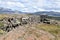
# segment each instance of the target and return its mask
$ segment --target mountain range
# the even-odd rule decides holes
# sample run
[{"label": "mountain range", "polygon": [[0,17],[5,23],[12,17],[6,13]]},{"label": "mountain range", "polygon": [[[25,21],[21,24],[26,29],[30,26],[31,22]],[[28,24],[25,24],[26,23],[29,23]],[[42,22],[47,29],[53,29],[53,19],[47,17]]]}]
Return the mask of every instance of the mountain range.
[{"label": "mountain range", "polygon": [[41,12],[36,12],[33,14],[39,15],[43,15],[54,16],[59,16],[60,18],[60,12],[48,11],[39,11]]},{"label": "mountain range", "polygon": [[[4,8],[0,7],[0,14],[4,13],[2,14],[6,13],[9,14],[7,13],[11,14],[18,13],[18,14],[22,14],[23,13],[28,14],[28,12],[22,12],[17,10],[7,9],[9,8]],[[41,11],[32,13],[31,14],[41,15],[45,15],[54,16],[60,16],[60,12],[50,11]]]}]

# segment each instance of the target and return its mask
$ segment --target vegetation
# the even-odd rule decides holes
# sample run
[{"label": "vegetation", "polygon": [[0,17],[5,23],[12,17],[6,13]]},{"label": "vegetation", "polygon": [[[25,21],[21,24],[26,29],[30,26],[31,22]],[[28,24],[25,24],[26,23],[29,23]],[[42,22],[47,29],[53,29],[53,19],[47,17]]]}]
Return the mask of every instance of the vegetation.
[{"label": "vegetation", "polygon": [[3,27],[4,25],[4,23],[2,22],[0,22],[0,27]]},{"label": "vegetation", "polygon": [[[4,23],[0,21],[0,35],[4,35],[2,34],[6,32],[2,30],[1,27],[4,27]],[[0,19],[4,18],[6,16],[2,14],[0,15]]]},{"label": "vegetation", "polygon": [[39,24],[39,26],[38,24],[36,28],[44,30],[48,32],[49,32],[55,36],[56,36],[56,40],[57,40],[58,37],[58,40],[60,39],[60,37],[57,36],[60,35],[60,26],[59,25],[55,25],[51,24],[53,25],[47,24]]},{"label": "vegetation", "polygon": [[[41,23],[36,25],[35,23],[36,27],[36,28],[41,29],[50,33],[54,35],[57,39],[55,40],[60,40],[60,37],[57,36],[60,35],[60,26],[59,25],[49,24],[45,24]],[[50,17],[50,16],[46,18],[53,19],[60,20],[59,18],[60,18],[60,17]],[[1,19],[7,16],[8,17],[9,16],[10,18],[10,15],[6,16],[8,15],[5,15],[1,14],[0,16],[0,20]],[[0,22],[0,28],[4,26],[3,22]],[[0,34],[2,34],[6,32],[0,29]],[[16,17],[18,15],[13,15],[15,16],[11,15],[11,17]],[[38,37],[41,35],[37,34],[35,35]],[[33,31],[29,31],[31,35],[32,32]],[[28,14],[28,16],[31,15],[33,14]],[[26,16],[26,15],[25,14],[25,16]],[[19,20],[19,19],[18,18],[18,20]]]},{"label": "vegetation", "polygon": [[46,18],[53,19],[60,21],[60,17],[50,16],[49,16]]},{"label": "vegetation", "polygon": [[56,25],[44,24],[40,24],[42,25],[38,25],[37,28],[42,29],[49,32],[53,32],[53,34],[57,34],[58,32],[59,29],[60,31],[60,26]]},{"label": "vegetation", "polygon": [[[1,21],[0,24],[0,28],[4,26],[4,25]],[[4,32],[1,28],[0,30],[0,34],[3,34]]]},{"label": "vegetation", "polygon": [[4,32],[4,31],[0,29],[0,34],[3,34]]}]

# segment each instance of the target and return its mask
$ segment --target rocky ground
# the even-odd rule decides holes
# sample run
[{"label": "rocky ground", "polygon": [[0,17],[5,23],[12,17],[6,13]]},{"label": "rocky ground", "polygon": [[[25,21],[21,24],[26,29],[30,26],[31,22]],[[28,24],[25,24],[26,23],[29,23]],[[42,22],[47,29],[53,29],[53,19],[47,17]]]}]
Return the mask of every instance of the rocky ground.
[{"label": "rocky ground", "polygon": [[[0,40],[60,40],[60,25],[59,24],[60,24],[60,21],[58,25],[55,21],[53,21],[53,24],[50,24],[50,21],[47,22],[39,22],[40,19],[38,18],[39,20],[36,21],[37,17],[34,15],[34,18],[32,14],[32,21],[30,21],[28,20],[29,22],[26,23],[26,22],[22,21],[22,23],[21,23],[21,18],[20,19],[21,15],[18,16],[16,15],[13,16],[13,15],[11,16],[11,15],[9,15],[7,16],[5,15],[5,17],[7,17],[7,18],[4,18],[4,20],[2,21],[5,24],[5,26],[2,25],[2,23],[0,22],[0,29],[1,29],[1,27],[3,27],[4,31],[3,30],[0,30],[0,34],[4,34],[0,36]],[[23,16],[23,19],[27,19],[25,18],[26,17],[28,18],[28,16],[25,15],[22,15]],[[0,14],[0,18],[2,18]],[[8,26],[6,26],[6,23]],[[17,21],[16,19],[18,19]],[[18,24],[17,26],[16,24]],[[8,23],[10,23],[8,24]],[[10,16],[10,17],[9,17]],[[35,18],[36,18],[36,19]],[[1,21],[1,20],[0,20]],[[24,23],[23,23],[24,22]],[[52,23],[52,22],[51,22]],[[56,25],[55,24],[56,24]],[[6,29],[7,28],[7,29]]]},{"label": "rocky ground", "polygon": [[0,40],[55,40],[55,36],[43,30],[40,30],[34,27],[35,25],[34,26],[30,25],[29,26],[27,25],[23,26],[20,26],[15,29],[14,29],[6,34],[5,36],[1,37],[0,36]]}]

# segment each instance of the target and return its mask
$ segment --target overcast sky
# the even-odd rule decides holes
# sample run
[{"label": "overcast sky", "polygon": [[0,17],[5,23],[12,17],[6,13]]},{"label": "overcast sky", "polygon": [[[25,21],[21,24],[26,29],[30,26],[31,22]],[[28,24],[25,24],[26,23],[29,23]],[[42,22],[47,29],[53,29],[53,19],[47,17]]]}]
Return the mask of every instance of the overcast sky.
[{"label": "overcast sky", "polygon": [[0,7],[8,8],[13,10],[17,10],[25,12],[30,12],[43,11],[56,11],[60,12],[60,0],[0,0]]}]

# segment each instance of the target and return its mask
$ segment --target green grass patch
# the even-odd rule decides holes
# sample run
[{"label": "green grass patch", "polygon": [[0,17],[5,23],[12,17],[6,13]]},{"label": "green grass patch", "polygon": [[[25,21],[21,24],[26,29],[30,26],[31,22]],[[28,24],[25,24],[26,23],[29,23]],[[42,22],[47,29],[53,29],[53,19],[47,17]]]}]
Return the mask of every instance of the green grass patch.
[{"label": "green grass patch", "polygon": [[57,34],[60,33],[60,26],[56,25],[44,24],[39,24],[41,25],[37,25],[38,30],[39,29],[42,29],[51,33],[55,35],[59,35]]},{"label": "green grass patch", "polygon": [[36,28],[44,30],[50,33],[56,37],[56,40],[60,40],[60,37],[56,36],[59,35],[60,35],[60,26],[59,25],[55,25],[51,24],[53,25],[47,24],[39,24],[39,26],[38,24]]},{"label": "green grass patch", "polygon": [[0,22],[0,26],[3,26],[4,23],[2,22]]},{"label": "green grass patch", "polygon": [[6,32],[0,29],[0,35],[2,35]]},{"label": "green grass patch", "polygon": [[4,23],[2,22],[0,22],[0,28],[4,26]]}]

